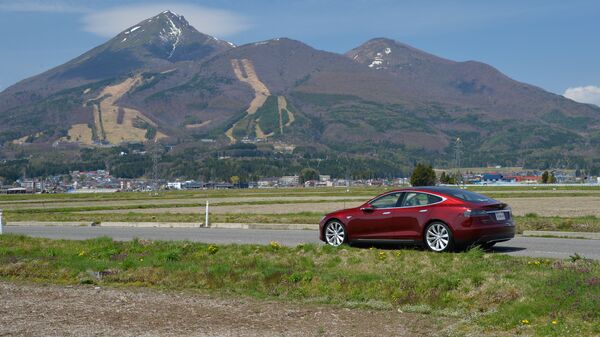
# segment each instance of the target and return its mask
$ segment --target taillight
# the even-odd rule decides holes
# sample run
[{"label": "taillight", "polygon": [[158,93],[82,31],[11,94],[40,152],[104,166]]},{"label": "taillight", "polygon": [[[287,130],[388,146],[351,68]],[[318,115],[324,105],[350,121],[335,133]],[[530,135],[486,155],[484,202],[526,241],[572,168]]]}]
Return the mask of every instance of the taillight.
[{"label": "taillight", "polygon": [[488,215],[486,211],[481,209],[468,209],[464,212],[464,216],[465,218],[474,217],[487,217]]}]

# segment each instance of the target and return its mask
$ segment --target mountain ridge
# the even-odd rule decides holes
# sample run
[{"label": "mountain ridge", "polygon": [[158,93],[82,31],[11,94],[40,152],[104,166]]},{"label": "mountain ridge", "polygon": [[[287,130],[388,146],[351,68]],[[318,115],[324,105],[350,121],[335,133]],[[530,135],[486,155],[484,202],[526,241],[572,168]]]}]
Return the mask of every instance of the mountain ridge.
[{"label": "mountain ridge", "polygon": [[[431,155],[448,152],[456,138],[462,138],[469,149],[493,157],[495,151],[508,161],[513,152],[552,156],[567,151],[585,158],[592,157],[600,145],[600,108],[575,102],[537,87],[513,80],[492,66],[476,61],[459,62],[439,57],[389,38],[374,38],[343,54],[317,50],[300,41],[286,38],[277,38],[237,46],[196,31],[182,16],[166,11],[131,26],[103,44],[62,65],[13,85],[0,93],[0,143],[14,142],[25,137],[33,144],[67,144],[85,146],[103,146],[160,139],[171,144],[192,144],[199,139],[214,139],[213,149],[240,142],[277,142],[294,147],[310,146],[362,156],[382,149],[406,160],[418,155],[419,149]],[[117,93],[117,98],[106,100],[109,93]]]}]

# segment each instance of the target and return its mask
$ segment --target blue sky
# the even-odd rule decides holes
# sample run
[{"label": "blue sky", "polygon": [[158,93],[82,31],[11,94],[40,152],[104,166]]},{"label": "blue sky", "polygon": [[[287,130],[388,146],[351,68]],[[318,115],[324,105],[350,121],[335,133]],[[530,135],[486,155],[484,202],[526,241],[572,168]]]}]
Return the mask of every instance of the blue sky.
[{"label": "blue sky", "polygon": [[115,33],[165,9],[171,9],[185,16],[200,31],[240,44],[277,37],[288,37],[300,40],[316,48],[336,52],[344,52],[374,37],[389,37],[440,56],[459,61],[476,60],[488,63],[515,79],[536,85],[554,93],[564,94],[577,100],[600,104],[600,45],[596,36],[600,29],[600,2],[579,0],[565,1],[539,0],[467,1],[317,0],[293,0],[289,1],[265,0],[150,1],[28,0],[0,0],[0,91],[20,80],[66,62],[106,40]]}]

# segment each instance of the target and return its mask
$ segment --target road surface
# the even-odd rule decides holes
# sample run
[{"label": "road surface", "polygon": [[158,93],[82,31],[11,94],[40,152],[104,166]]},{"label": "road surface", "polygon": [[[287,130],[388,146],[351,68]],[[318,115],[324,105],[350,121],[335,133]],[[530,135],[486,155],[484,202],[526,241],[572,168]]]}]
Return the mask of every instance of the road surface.
[{"label": "road surface", "polygon": [[[23,234],[35,237],[41,237],[55,239],[71,239],[78,240],[106,236],[121,241],[129,240],[136,238],[154,240],[186,240],[200,242],[224,244],[228,243],[249,244],[267,244],[272,241],[276,241],[284,245],[292,246],[302,243],[320,243],[317,232],[306,230],[258,230],[190,228],[154,228],[80,227],[38,226],[4,226],[5,233]],[[583,257],[600,260],[600,240],[524,237],[518,236],[512,240],[498,244],[492,251],[509,255],[548,258],[567,258],[576,253]]]}]

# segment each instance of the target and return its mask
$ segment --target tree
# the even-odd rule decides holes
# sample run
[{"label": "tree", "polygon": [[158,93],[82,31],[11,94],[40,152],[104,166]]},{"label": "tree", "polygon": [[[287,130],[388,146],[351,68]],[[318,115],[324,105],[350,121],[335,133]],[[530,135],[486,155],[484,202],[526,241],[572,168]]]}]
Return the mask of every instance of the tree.
[{"label": "tree", "polygon": [[412,186],[432,186],[436,184],[436,176],[434,171],[431,165],[427,165],[419,163],[415,166],[411,178],[411,182]]},{"label": "tree", "polygon": [[303,168],[299,175],[299,181],[302,185],[303,184],[307,181],[312,180],[318,180],[319,178],[319,173],[317,170],[310,168]]},{"label": "tree", "polygon": [[231,176],[230,178],[230,182],[235,186],[237,186],[240,181],[240,180],[239,176]]},{"label": "tree", "polygon": [[547,184],[549,181],[549,175],[548,171],[544,171],[541,177],[541,181],[543,184]]},{"label": "tree", "polygon": [[548,177],[548,183],[552,183],[552,184],[557,182],[557,180],[553,173]]},{"label": "tree", "polygon": [[449,181],[448,177],[445,172],[442,172],[440,176],[439,180],[441,184],[448,184],[448,179]]}]

